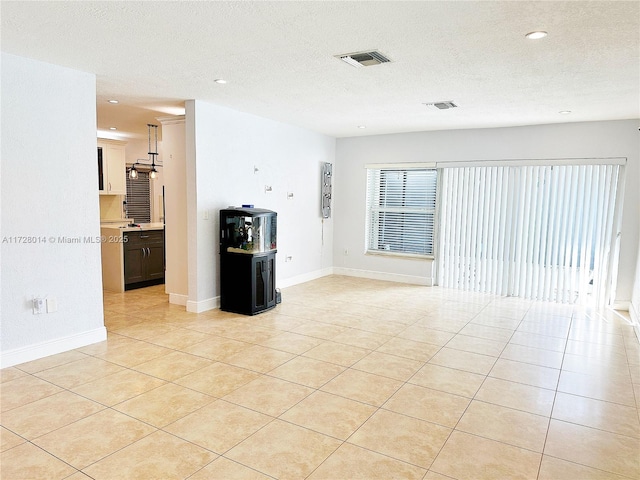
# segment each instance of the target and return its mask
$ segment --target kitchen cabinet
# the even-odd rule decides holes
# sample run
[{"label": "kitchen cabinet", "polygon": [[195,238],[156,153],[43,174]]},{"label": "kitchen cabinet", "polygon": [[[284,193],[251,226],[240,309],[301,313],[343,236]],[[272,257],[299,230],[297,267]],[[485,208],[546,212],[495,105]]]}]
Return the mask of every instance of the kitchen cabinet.
[{"label": "kitchen cabinet", "polygon": [[149,230],[145,231],[124,232],[124,240],[123,246],[124,262],[124,280],[125,290],[164,283],[165,270],[164,261],[164,234],[163,230]]},{"label": "kitchen cabinet", "polygon": [[98,152],[98,179],[99,193],[105,195],[126,195],[126,175],[125,152],[125,142],[100,139],[97,144]]}]

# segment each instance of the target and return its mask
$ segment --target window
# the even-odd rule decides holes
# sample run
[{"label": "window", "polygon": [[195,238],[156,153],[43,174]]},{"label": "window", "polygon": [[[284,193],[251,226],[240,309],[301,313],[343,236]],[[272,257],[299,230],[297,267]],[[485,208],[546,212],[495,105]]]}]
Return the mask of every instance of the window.
[{"label": "window", "polygon": [[434,225],[436,205],[437,172],[435,168],[397,166],[379,167],[371,166],[367,168],[367,253],[377,253],[428,256],[434,256]]},{"label": "window", "polygon": [[138,168],[138,177],[132,180],[128,174],[129,169],[127,169],[127,185],[126,189],[127,211],[127,218],[132,218],[134,223],[149,223],[151,218],[150,207],[150,187],[149,172],[141,171]]}]

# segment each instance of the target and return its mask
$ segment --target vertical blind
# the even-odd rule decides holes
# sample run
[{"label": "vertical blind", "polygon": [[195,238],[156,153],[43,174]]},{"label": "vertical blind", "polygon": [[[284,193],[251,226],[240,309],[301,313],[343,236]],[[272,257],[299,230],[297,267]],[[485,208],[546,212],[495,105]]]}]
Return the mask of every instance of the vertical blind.
[{"label": "vertical blind", "polygon": [[150,187],[149,172],[142,171],[138,170],[138,177],[132,180],[127,173],[127,185],[126,190],[127,194],[126,198],[127,202],[127,214],[128,218],[133,218],[135,223],[149,223],[151,218],[150,209]]},{"label": "vertical blind", "polygon": [[434,255],[434,228],[436,201],[437,170],[432,168],[367,168],[367,252],[373,252],[424,255]]},{"label": "vertical blind", "polygon": [[440,186],[442,203],[438,260],[441,285],[467,290],[566,303],[591,303],[604,306],[610,271],[611,246],[614,241],[614,220],[619,164],[601,165],[508,166],[444,168]]}]

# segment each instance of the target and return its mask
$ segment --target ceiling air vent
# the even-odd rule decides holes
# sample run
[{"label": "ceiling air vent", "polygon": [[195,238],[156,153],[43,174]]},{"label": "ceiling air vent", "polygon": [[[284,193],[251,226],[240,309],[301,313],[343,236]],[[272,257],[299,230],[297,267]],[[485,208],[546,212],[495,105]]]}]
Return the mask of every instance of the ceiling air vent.
[{"label": "ceiling air vent", "polygon": [[360,67],[376,65],[392,61],[379,52],[374,50],[374,51],[359,52],[355,53],[336,55],[336,58],[338,58],[352,66],[360,68]]},{"label": "ceiling air vent", "polygon": [[455,108],[458,106],[452,101],[440,101],[442,102],[437,102],[425,103],[426,106],[432,106],[442,110],[445,109]]}]

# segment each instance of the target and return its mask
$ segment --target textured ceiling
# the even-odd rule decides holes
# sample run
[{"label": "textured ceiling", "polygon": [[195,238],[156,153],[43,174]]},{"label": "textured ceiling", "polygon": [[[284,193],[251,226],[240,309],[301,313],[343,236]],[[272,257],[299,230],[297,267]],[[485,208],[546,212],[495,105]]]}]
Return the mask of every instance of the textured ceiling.
[{"label": "textured ceiling", "polygon": [[[178,112],[186,99],[198,99],[292,124],[336,137],[429,130],[522,125],[631,118],[640,118],[640,2],[608,1],[446,1],[381,2],[303,1],[289,2],[245,1],[45,2],[1,1],[2,51],[97,74],[98,129],[116,126],[120,135],[136,134],[146,138],[146,124],[156,117]],[[333,55],[377,48],[393,62],[357,69],[338,60]],[[441,111],[422,103],[452,99],[460,108]],[[538,42],[525,39],[525,33],[535,30],[545,30],[550,34]],[[229,81],[224,86],[212,82],[219,77]],[[119,106],[106,103],[109,98],[121,100]],[[557,113],[569,109],[569,116]]]}]

